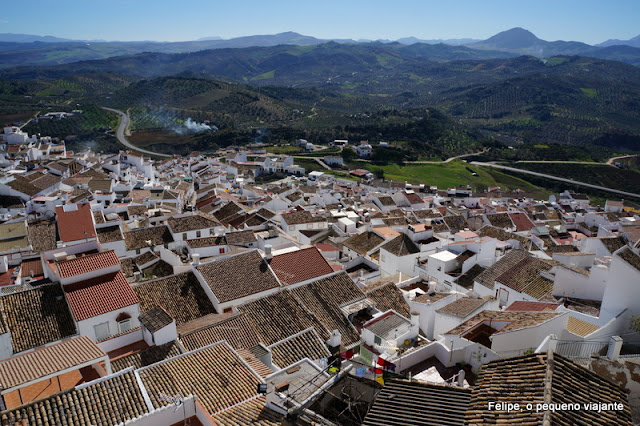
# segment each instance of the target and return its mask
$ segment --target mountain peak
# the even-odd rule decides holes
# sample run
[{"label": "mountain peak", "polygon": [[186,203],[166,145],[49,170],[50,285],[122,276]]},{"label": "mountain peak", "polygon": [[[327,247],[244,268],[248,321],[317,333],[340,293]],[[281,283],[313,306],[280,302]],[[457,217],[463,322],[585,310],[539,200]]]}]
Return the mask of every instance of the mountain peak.
[{"label": "mountain peak", "polygon": [[531,47],[540,44],[542,41],[529,31],[520,27],[516,27],[499,33],[480,43],[491,45],[502,48],[515,49]]}]

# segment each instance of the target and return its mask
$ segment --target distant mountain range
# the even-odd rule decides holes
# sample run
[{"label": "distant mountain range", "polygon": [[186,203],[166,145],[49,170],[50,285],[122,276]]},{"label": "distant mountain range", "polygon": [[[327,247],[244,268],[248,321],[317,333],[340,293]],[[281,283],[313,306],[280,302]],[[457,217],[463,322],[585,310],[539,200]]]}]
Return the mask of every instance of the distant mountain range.
[{"label": "distant mountain range", "polygon": [[76,41],[49,37],[9,34],[0,34],[0,68],[36,65],[53,65],[131,55],[147,52],[162,53],[192,53],[214,49],[230,49],[280,46],[278,45],[311,46],[333,43],[348,45],[368,46],[391,45],[412,47],[418,56],[437,61],[464,59],[502,58],[511,56],[528,55],[539,57],[548,57],[558,55],[578,55],[618,61],[640,66],[640,47],[634,47],[630,44],[637,42],[640,36],[626,42],[629,45],[618,45],[613,41],[604,42],[602,46],[592,46],[584,43],[572,41],[555,41],[551,42],[540,39],[530,32],[521,28],[513,28],[482,41],[470,39],[424,40],[413,37],[402,38],[396,41],[382,40],[375,41],[343,39],[326,40],[304,35],[293,32],[287,32],[271,35],[254,35],[223,40],[218,37],[207,37],[196,41],[178,42],[151,42],[147,41],[133,42]]},{"label": "distant mountain range", "polygon": [[598,45],[599,46],[605,47],[617,45],[625,45],[640,48],[640,35],[628,40],[610,39]]}]

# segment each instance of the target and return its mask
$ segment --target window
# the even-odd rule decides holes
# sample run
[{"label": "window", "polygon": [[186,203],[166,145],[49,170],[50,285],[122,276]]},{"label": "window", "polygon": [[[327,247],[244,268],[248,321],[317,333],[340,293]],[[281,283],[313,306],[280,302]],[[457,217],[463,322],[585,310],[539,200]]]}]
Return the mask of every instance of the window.
[{"label": "window", "polygon": [[140,255],[141,253],[141,249],[136,249],[136,255]]},{"label": "window", "polygon": [[224,308],[223,313],[231,313],[233,312],[233,308],[231,307],[226,307],[228,308]]},{"label": "window", "polygon": [[382,341],[380,337],[376,335],[374,337],[374,343],[377,345],[381,345]]},{"label": "window", "polygon": [[220,247],[219,252],[219,254],[223,254],[225,253],[225,249],[224,247]]},{"label": "window", "polygon": [[110,337],[109,326],[108,322],[104,322],[95,326],[94,327],[97,342],[98,341],[103,340],[109,337]]},{"label": "window", "polygon": [[131,319],[129,318],[123,320],[118,322],[118,331],[119,333],[123,333],[130,330],[131,328]]},{"label": "window", "polygon": [[183,233],[182,235],[182,239],[185,240],[187,240],[187,233]]},{"label": "window", "polygon": [[201,231],[197,230],[199,231],[196,231],[196,238],[200,238],[201,236]]}]

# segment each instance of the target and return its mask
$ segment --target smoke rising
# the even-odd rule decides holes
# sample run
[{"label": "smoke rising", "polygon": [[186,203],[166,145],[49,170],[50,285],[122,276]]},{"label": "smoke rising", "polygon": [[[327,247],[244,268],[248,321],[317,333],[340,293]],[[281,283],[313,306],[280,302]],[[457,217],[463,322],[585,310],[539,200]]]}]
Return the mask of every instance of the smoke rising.
[{"label": "smoke rising", "polygon": [[183,122],[181,126],[177,126],[173,128],[176,133],[180,135],[201,133],[208,131],[216,131],[219,129],[213,125],[208,125],[204,123],[199,123],[191,119],[189,116],[186,121]]}]

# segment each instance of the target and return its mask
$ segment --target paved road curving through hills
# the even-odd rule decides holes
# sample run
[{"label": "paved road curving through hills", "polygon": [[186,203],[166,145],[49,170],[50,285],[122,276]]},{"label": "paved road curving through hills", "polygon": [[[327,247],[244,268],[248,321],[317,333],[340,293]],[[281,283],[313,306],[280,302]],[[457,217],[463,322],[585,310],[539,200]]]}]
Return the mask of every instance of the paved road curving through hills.
[{"label": "paved road curving through hills", "polygon": [[627,197],[640,198],[640,194],[637,194],[619,190],[609,188],[591,184],[577,181],[570,179],[555,176],[527,170],[494,164],[479,162],[471,162],[470,164],[478,166],[489,167],[505,170],[526,174],[532,175],[549,179],[567,183],[590,188],[622,195]]},{"label": "paved road curving through hills", "polygon": [[125,134],[130,122],[130,120],[127,114],[121,111],[110,108],[104,107],[100,107],[103,109],[112,112],[117,113],[121,118],[119,127],[116,134],[117,138],[121,144],[130,149],[141,153],[150,155],[154,156],[167,157],[169,158],[173,156],[164,154],[140,148],[132,144],[126,139]]}]

